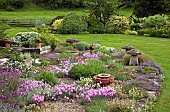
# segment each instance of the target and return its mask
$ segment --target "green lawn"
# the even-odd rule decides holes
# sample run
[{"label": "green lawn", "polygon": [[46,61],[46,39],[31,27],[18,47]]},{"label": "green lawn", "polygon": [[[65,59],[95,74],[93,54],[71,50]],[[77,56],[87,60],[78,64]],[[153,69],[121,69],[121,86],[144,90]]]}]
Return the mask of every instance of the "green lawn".
[{"label": "green lawn", "polygon": [[[63,16],[71,12],[75,12],[77,14],[87,14],[89,13],[88,9],[83,8],[81,9],[63,9],[49,10],[39,7],[33,4],[30,4],[24,7],[24,8],[13,11],[0,11],[0,19],[5,19],[3,18],[8,19],[53,19],[57,16]],[[118,14],[121,15],[128,17],[132,14],[132,9],[130,8],[126,8],[118,10]]]},{"label": "green lawn", "polygon": [[20,11],[10,12],[4,11],[0,11],[0,19],[5,19],[3,18],[12,19],[22,19],[20,18],[25,19],[53,19],[58,16],[64,16],[69,13],[72,12],[76,12],[76,14],[82,14],[86,13],[86,11],[82,9],[83,10],[78,9],[80,10],[73,10],[63,9],[60,9],[56,10],[50,10],[46,11],[48,10],[36,11]]},{"label": "green lawn", "polygon": [[44,9],[33,4],[29,4],[31,5],[28,5],[25,7],[21,9],[19,9],[15,11],[0,11],[0,19],[5,19],[3,18],[12,19],[53,19],[57,16],[64,16],[69,13],[71,12],[75,12],[77,14],[84,14],[88,13],[88,10],[86,9],[62,9],[50,10]]}]

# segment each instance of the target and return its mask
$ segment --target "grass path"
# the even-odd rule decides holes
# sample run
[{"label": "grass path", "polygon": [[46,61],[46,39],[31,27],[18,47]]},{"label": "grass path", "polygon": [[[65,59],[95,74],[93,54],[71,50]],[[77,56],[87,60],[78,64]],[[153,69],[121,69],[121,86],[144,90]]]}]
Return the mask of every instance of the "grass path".
[{"label": "grass path", "polygon": [[133,36],[129,35],[111,34],[105,34],[101,35],[97,34],[87,34],[85,35],[57,35],[57,37],[64,41],[68,38],[74,38],[91,43],[98,43],[107,46],[111,46],[116,48],[117,49],[121,49],[121,47],[127,45],[131,45],[154,58],[155,62],[156,60],[157,65],[161,66],[162,70],[163,69],[165,76],[164,84],[165,86],[162,93],[157,102],[154,112],[168,112],[170,109],[170,45],[170,39],[158,38],[147,37]]}]

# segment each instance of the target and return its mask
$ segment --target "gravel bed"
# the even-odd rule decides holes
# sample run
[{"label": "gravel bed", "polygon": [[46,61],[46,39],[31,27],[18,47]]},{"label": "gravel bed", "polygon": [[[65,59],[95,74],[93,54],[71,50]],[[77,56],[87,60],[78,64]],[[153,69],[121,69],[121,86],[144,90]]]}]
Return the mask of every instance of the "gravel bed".
[{"label": "gravel bed", "polygon": [[48,107],[47,106],[47,111],[45,112],[85,112],[85,106],[81,105],[77,103],[64,102],[58,101],[56,102],[45,102],[45,103]]}]

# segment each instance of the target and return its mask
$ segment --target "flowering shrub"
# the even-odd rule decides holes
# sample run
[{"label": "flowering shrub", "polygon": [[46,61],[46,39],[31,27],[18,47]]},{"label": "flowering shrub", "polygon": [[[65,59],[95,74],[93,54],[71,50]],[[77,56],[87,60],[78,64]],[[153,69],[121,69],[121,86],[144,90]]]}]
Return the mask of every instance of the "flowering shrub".
[{"label": "flowering shrub", "polygon": [[41,34],[34,32],[19,32],[21,33],[17,33],[12,39],[12,41],[20,46],[27,47],[31,46],[35,46],[35,39],[40,37],[41,35]]},{"label": "flowering shrub", "polygon": [[114,16],[110,18],[110,20],[106,25],[106,30],[107,28],[106,32],[109,33],[123,34],[125,31],[126,30],[129,28],[129,22],[127,18],[123,16]]},{"label": "flowering shrub", "polygon": [[54,30],[59,30],[61,26],[63,19],[58,19],[60,20],[55,20],[52,25],[51,25]]}]

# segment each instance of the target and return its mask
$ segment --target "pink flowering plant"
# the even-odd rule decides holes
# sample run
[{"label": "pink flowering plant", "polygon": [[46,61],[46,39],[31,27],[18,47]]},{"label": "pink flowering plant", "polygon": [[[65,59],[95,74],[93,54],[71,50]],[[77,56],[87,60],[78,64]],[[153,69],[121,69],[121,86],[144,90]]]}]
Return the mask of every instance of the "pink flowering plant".
[{"label": "pink flowering plant", "polygon": [[44,70],[47,71],[51,72],[55,74],[58,74],[60,72],[66,74],[67,76],[69,72],[74,65],[81,64],[87,64],[87,63],[84,59],[76,57],[77,58],[70,57],[68,58],[64,58],[60,60],[59,65],[51,65],[44,67]]},{"label": "pink flowering plant", "polygon": [[38,104],[44,101],[45,97],[45,95],[51,96],[52,92],[52,89],[50,85],[42,82],[43,81],[38,81],[28,80],[24,82],[17,90],[18,93],[22,96],[24,96],[24,99],[22,99],[26,101],[24,102],[31,103],[36,102],[34,103]]},{"label": "pink flowering plant", "polygon": [[84,57],[89,59],[92,58],[96,59],[100,59],[100,57],[104,54],[100,52],[96,52],[98,53],[91,53],[93,54],[88,53],[84,53],[83,56]]},{"label": "pink flowering plant", "polygon": [[114,89],[108,86],[109,87],[100,87],[100,85],[98,84],[93,84],[95,85],[89,84],[85,84],[83,87],[79,86],[78,86],[75,84],[68,85],[63,83],[61,85],[57,85],[54,87],[54,91],[55,93],[53,97],[54,98],[59,97],[57,96],[62,96],[67,100],[72,100],[70,101],[75,102],[76,99],[77,101],[81,99],[83,99],[89,102],[90,102],[92,97],[99,96],[115,96],[113,95],[117,92]]}]

